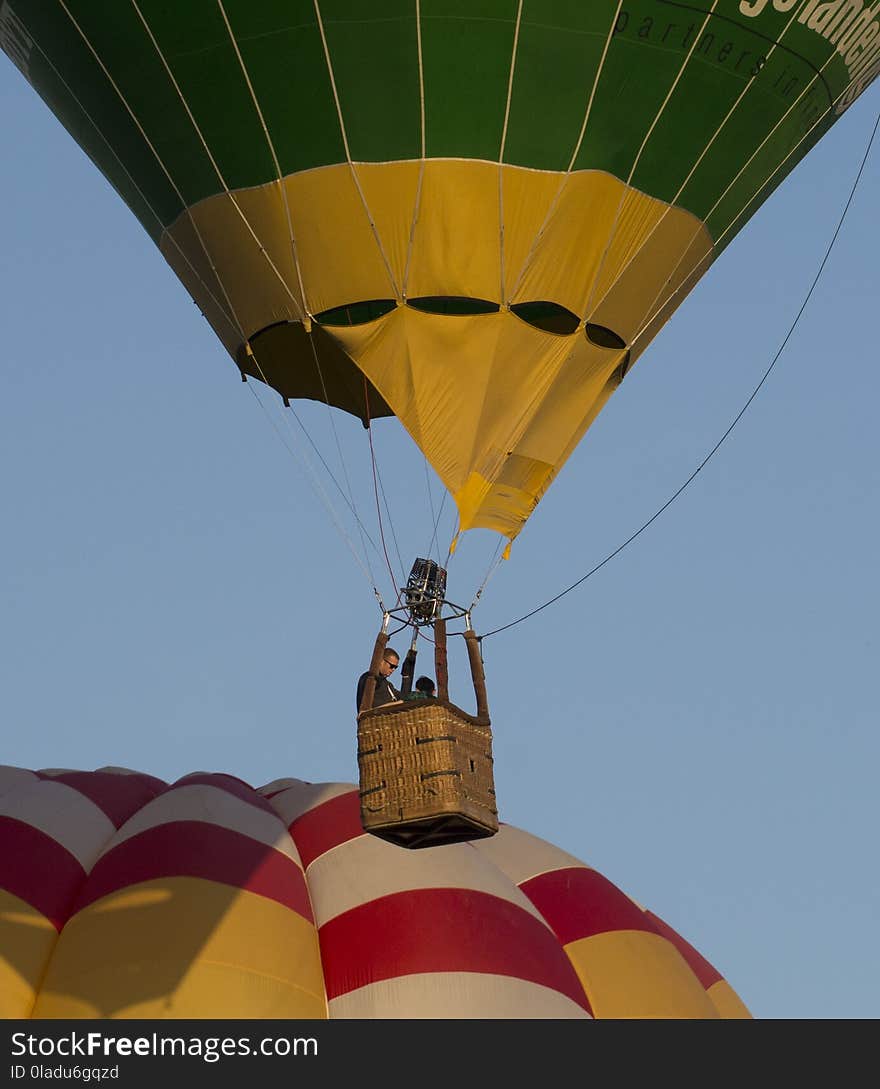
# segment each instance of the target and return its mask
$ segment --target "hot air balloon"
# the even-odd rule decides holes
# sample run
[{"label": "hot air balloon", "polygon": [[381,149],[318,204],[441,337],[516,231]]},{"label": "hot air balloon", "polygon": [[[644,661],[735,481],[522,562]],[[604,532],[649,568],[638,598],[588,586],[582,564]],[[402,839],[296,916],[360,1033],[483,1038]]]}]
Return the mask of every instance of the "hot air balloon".
[{"label": "hot air balloon", "polygon": [[232,775],[195,772],[171,784],[131,769],[44,770],[0,766],[0,1017],[11,1018],[465,1019],[708,1018],[749,1018],[749,1011],[719,972],[673,929],[588,865],[538,837],[506,824],[490,839],[411,852],[365,833],[360,825],[358,791],[353,785],[282,778],[255,789]]},{"label": "hot air balloon", "polygon": [[284,399],[318,399],[369,422],[392,413],[400,420],[456,501],[460,531],[482,526],[513,540],[605,402],[681,301],[770,193],[873,79],[880,67],[880,10],[863,0],[718,0],[691,10],[660,0],[494,0],[482,5],[391,0],[356,6],[334,0],[103,4],[88,0],[12,0],[2,5],[0,44],[139,218],[242,372],[273,386]]},{"label": "hot air balloon", "polygon": [[[322,402],[366,424],[395,415],[442,481],[458,508],[458,533],[485,528],[513,542],[601,409],[684,298],[773,190],[876,76],[880,62],[880,8],[860,0],[712,0],[700,10],[658,0],[489,0],[479,5],[446,1],[234,0],[176,5],[151,0],[109,5],[89,0],[5,0],[0,9],[0,45],[131,209],[208,321],[241,375],[275,389],[286,404],[302,398]],[[340,968],[329,937],[348,909],[310,889],[317,914],[249,889],[230,895],[252,871],[245,852],[235,881],[216,892],[214,876],[190,871],[205,854],[181,838],[182,874],[149,874],[128,894],[113,873],[113,861],[138,845],[137,819],[127,812],[119,825],[123,841],[100,854],[114,833],[72,858],[64,893],[48,893],[28,934],[31,959],[14,987],[25,1006],[49,962],[35,1011],[211,1011],[219,958],[209,954],[182,979],[204,938],[190,895],[200,880],[221,941],[235,943],[237,910],[258,913],[266,939],[246,956],[271,956],[269,935],[290,926],[289,957],[310,967],[297,991],[302,1010],[320,1010],[324,987],[331,1016],[417,1007],[400,996],[419,975],[443,975],[457,1002],[417,1008],[465,1010],[455,974],[472,970],[463,952],[444,965],[417,959],[398,985],[396,969]],[[404,853],[358,826],[350,850],[386,852],[408,870],[379,889],[476,889],[477,901],[503,883],[502,910],[532,930],[556,966],[518,936],[504,948],[524,953],[526,968],[511,968],[502,949],[484,974],[513,990],[487,999],[482,1009],[515,1010],[521,987],[548,1000],[529,1008],[599,1015],[743,1011],[725,983],[675,934],[580,863],[559,862],[576,870],[560,913],[530,896],[554,865],[524,861],[548,848],[506,825],[482,840]],[[175,963],[159,956],[152,984],[150,956],[127,961],[128,922],[163,918],[177,906],[186,919]],[[277,813],[287,791],[356,797],[348,788],[283,787],[247,793],[246,814],[290,829],[312,810]],[[274,866],[319,874],[324,857],[274,849],[252,878],[274,888]],[[435,623],[445,601],[435,588],[422,615],[406,604],[412,627]],[[93,961],[97,941],[118,950],[126,971],[106,972]],[[123,976],[144,981],[135,996],[115,992]],[[237,970],[241,980],[262,977],[250,961]],[[488,866],[470,884],[462,868]],[[391,934],[377,948],[396,956]]]}]

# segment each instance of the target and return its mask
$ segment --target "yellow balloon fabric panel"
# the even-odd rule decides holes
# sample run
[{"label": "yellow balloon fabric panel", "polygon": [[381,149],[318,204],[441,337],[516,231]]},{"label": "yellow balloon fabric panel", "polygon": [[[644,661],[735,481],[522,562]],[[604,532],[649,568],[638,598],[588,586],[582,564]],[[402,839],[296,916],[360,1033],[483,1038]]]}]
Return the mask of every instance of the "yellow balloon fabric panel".
[{"label": "yellow balloon fabric panel", "polygon": [[[269,185],[210,198],[188,209],[165,234],[161,249],[241,366],[254,339],[255,372],[289,396],[323,397],[369,419],[369,403],[353,410],[351,394],[333,397],[341,382],[310,340],[293,333],[333,311],[384,301],[384,315],[346,327],[344,317],[326,317],[325,330],[363,374],[409,432],[456,500],[462,530],[480,526],[514,538],[620,379],[711,259],[712,246],[701,223],[690,214],[633,190],[603,171],[552,172],[474,161],[433,161],[338,165],[299,173]],[[285,365],[260,372],[259,333],[286,323],[291,326]],[[573,317],[573,327],[564,336],[528,319],[517,307],[549,303]],[[425,312],[443,310],[442,300],[468,300],[479,313]],[[602,343],[588,338],[593,325],[610,333]],[[316,387],[313,374],[324,366],[325,373]]]},{"label": "yellow balloon fabric panel", "polygon": [[479,527],[492,529],[514,538],[614,384],[611,380],[625,356],[625,350],[595,347],[583,333],[562,337],[533,328],[509,311],[473,316],[428,314],[401,306],[386,317],[368,325],[334,331],[337,338],[398,415],[458,503],[461,530]]},{"label": "yellow balloon fabric panel", "polygon": [[273,899],[200,878],[171,877],[138,883],[95,901],[71,918],[62,932],[32,1016],[39,1018],[87,1018],[112,1016],[126,1018],[325,1018],[326,1010],[316,937],[312,924]]}]

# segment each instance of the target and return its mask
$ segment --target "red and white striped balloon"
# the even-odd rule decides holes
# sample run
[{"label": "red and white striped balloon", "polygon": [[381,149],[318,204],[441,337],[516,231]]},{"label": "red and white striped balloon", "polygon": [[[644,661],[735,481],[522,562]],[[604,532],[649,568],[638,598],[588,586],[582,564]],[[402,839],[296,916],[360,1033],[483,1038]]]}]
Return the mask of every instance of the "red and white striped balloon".
[{"label": "red and white striped balloon", "polygon": [[750,1013],[723,977],[678,934],[588,865],[535,836],[504,823],[496,836],[472,842],[409,851],[362,832],[356,786],[280,779],[257,789],[228,774],[192,773],[172,784],[119,767],[85,771],[0,768],[0,1016],[6,1018],[538,1018],[749,1017]]}]

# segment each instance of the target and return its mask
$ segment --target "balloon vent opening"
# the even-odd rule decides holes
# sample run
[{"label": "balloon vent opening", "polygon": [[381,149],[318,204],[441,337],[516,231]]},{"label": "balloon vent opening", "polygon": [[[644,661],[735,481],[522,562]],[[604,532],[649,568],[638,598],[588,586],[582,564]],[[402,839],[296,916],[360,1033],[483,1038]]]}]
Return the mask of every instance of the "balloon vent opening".
[{"label": "balloon vent opening", "polygon": [[580,323],[579,316],[559,304],[548,301],[532,301],[522,303],[512,304],[510,308],[511,312],[531,326],[540,330],[559,335],[570,335],[575,333]]},{"label": "balloon vent opening", "polygon": [[450,296],[431,296],[407,299],[407,305],[412,308],[426,313],[462,316],[496,313],[500,310],[499,304],[491,301],[477,298]]},{"label": "balloon vent opening", "polygon": [[604,326],[588,322],[585,327],[586,336],[590,342],[600,347],[619,350],[626,348],[626,343],[618,334]]},{"label": "balloon vent opening", "polygon": [[393,299],[377,299],[355,302],[332,308],[314,315],[314,320],[319,324],[326,326],[354,326],[368,323],[381,317],[395,309],[397,302]]}]

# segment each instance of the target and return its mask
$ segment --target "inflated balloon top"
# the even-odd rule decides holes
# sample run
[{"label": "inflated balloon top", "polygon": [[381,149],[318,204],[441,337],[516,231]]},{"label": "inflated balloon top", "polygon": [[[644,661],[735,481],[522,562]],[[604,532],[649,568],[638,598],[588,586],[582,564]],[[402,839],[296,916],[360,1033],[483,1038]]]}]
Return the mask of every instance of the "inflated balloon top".
[{"label": "inflated balloon top", "polygon": [[880,63],[880,4],[859,0],[709,0],[701,7],[656,0],[371,0],[223,0],[178,4],[156,0],[3,0],[0,39],[7,53],[140,219],[243,373],[268,382],[284,397],[323,400],[365,420],[395,414],[457,501],[461,529],[488,527],[512,539],[628,369],[715,258],[778,184],[874,78]]},{"label": "inflated balloon top", "polygon": [[280,779],[256,789],[231,775],[194,773],[169,784],[149,774],[121,768],[34,771],[0,765],[0,1018],[248,1018],[261,1019],[518,1018],[742,1018],[751,1014],[722,975],[671,927],[583,862],[539,838],[506,824],[493,838],[412,852],[365,833],[360,825],[358,791],[352,784]]}]

